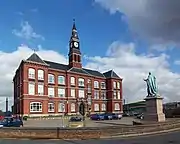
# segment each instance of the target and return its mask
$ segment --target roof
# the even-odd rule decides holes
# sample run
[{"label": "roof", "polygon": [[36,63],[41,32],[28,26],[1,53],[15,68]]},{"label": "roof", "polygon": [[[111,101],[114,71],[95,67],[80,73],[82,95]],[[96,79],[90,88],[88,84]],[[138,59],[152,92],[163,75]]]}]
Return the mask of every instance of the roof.
[{"label": "roof", "polygon": [[105,78],[105,76],[101,73],[99,71],[87,69],[83,68],[85,71],[94,76],[96,76]]},{"label": "roof", "polygon": [[86,75],[91,76],[99,77],[104,78],[116,78],[120,79],[120,77],[113,71],[112,70],[104,73],[102,73],[96,70],[93,70],[84,68],[80,69],[82,68],[76,68],[72,67],[74,68],[69,67],[69,65],[62,64],[58,63],[45,60],[43,60],[34,52],[26,61],[36,62],[37,63],[44,64],[49,66],[49,68],[60,70],[66,71],[73,72]]},{"label": "roof", "polygon": [[107,78],[114,78],[121,79],[113,70],[109,70],[111,71],[108,71],[102,74]]},{"label": "roof", "polygon": [[34,52],[27,60],[27,61],[36,62],[42,64],[47,64]]},{"label": "roof", "polygon": [[48,64],[50,68],[55,69],[67,71],[69,68],[69,66],[67,65],[54,62],[44,60],[44,62]]}]

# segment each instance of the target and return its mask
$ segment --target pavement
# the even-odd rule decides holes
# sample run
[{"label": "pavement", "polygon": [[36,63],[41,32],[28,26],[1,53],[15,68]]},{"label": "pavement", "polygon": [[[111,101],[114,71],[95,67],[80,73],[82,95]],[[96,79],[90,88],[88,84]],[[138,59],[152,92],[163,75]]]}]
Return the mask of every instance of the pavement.
[{"label": "pavement", "polygon": [[[63,125],[67,125],[68,123],[68,119],[63,119],[65,120],[60,119],[56,119],[42,120],[44,119],[40,120],[36,120],[30,119],[29,120],[24,122],[24,127],[62,127]],[[85,122],[86,127],[100,127],[107,126],[124,125],[132,125],[132,121],[135,119],[130,117],[125,117],[120,120],[112,120],[98,121],[94,121],[87,119]]]},{"label": "pavement", "polygon": [[0,139],[0,144],[36,144],[42,143],[45,144],[110,144],[108,143],[115,144],[153,144],[180,144],[180,131],[176,131],[176,132],[167,133],[163,134],[145,136],[141,136],[133,138],[117,139],[106,139],[88,140],[68,140],[31,140],[23,139],[25,140],[11,139]]}]

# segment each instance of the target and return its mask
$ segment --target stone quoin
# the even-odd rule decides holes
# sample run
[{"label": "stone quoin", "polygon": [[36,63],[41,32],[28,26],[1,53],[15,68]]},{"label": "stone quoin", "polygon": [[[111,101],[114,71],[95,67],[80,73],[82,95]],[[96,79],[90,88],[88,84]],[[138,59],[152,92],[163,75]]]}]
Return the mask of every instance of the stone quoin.
[{"label": "stone quoin", "polygon": [[35,51],[31,56],[25,60],[22,60],[17,70],[13,79],[14,87],[14,99],[13,112],[20,115],[25,116],[46,116],[50,115],[73,114],[78,114],[79,110],[79,104],[84,100],[86,107],[86,112],[93,113],[105,112],[109,112],[122,113],[123,109],[122,104],[122,79],[112,70],[102,73],[96,70],[88,69],[82,67],[81,55],[80,46],[80,42],[77,31],[76,26],[74,20],[73,24],[71,37],[69,43],[69,64],[66,65],[41,59],[39,55]]}]

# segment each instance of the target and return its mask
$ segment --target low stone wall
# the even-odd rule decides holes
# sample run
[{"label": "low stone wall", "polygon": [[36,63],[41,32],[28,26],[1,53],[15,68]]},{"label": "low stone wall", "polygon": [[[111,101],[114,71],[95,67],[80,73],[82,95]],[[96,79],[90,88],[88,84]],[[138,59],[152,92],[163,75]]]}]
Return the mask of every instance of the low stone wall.
[{"label": "low stone wall", "polygon": [[180,123],[179,121],[173,122],[165,123],[152,124],[133,126],[120,126],[95,128],[80,128],[76,129],[68,128],[29,128],[25,127],[17,128],[1,128],[0,131],[0,138],[20,138],[39,139],[97,139],[103,137],[117,135],[121,136],[122,135],[135,134],[151,132],[159,131],[176,128],[180,127]]}]

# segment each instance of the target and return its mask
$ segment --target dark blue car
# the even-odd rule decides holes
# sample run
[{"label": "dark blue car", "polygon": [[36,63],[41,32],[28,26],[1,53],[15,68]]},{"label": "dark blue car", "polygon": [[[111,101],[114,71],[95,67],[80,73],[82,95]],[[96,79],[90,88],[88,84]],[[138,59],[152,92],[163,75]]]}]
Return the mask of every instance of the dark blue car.
[{"label": "dark blue car", "polygon": [[107,120],[117,120],[122,118],[122,115],[117,113],[104,113],[103,116],[104,114],[104,119]]},{"label": "dark blue car", "polygon": [[102,114],[92,114],[91,116],[90,114],[90,119],[93,120],[104,120],[104,115]]},{"label": "dark blue car", "polygon": [[0,127],[19,127],[23,126],[23,121],[21,119],[9,117],[5,117],[1,122],[0,120]]}]

